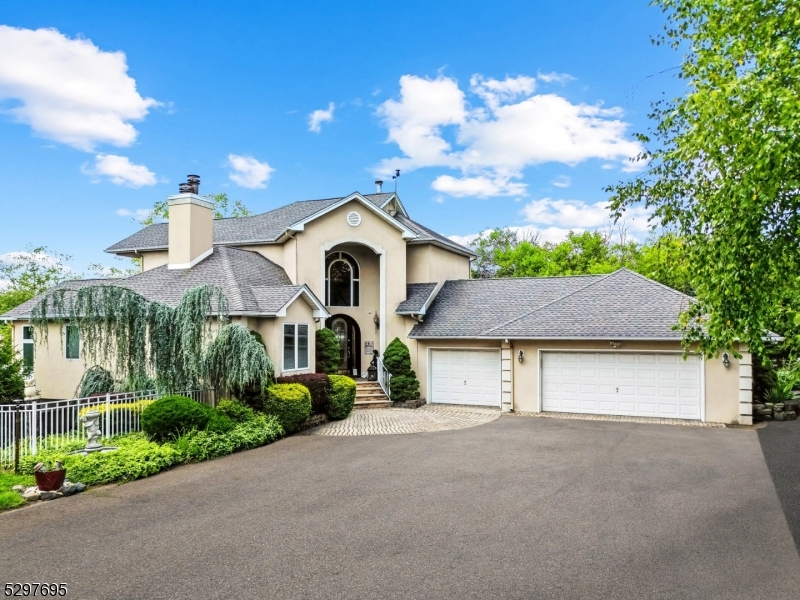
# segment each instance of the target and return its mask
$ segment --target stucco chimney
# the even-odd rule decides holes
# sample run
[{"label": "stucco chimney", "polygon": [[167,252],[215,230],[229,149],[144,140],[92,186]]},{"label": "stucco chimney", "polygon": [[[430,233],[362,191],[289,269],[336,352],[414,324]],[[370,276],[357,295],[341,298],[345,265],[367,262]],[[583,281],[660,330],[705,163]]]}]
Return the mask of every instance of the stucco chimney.
[{"label": "stucco chimney", "polygon": [[375,181],[376,187],[376,192],[378,193],[382,193],[382,187],[383,181],[381,180],[377,180]]},{"label": "stucco chimney", "polygon": [[189,269],[213,252],[213,204],[198,195],[200,179],[198,175],[188,175],[187,182],[179,185],[180,194],[168,197],[169,214],[168,229],[168,269]]}]

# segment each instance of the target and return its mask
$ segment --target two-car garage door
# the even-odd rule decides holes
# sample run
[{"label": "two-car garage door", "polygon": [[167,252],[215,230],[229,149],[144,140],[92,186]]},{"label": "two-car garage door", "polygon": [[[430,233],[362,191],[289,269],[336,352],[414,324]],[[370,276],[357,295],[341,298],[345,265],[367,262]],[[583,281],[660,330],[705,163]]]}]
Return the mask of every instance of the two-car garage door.
[{"label": "two-car garage door", "polygon": [[691,419],[701,419],[701,360],[696,356],[689,356],[686,361],[678,354],[632,353],[609,353],[542,352],[541,377],[542,409],[546,411]]}]

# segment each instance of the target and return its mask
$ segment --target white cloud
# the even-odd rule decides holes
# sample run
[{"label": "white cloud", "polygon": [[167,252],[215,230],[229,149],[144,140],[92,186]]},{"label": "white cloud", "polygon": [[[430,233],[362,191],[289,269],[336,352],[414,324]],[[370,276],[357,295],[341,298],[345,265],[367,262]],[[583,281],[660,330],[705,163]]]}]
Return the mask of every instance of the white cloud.
[{"label": "white cloud", "polygon": [[482,197],[524,194],[526,185],[519,181],[526,167],[549,162],[574,165],[590,159],[602,159],[630,169],[629,158],[638,154],[642,149],[640,143],[626,138],[627,124],[621,120],[624,112],[619,108],[604,108],[600,105],[574,104],[557,94],[535,94],[536,83],[534,78],[523,76],[498,80],[475,75],[470,80],[470,91],[484,106],[473,107],[455,79],[441,75],[433,80],[405,74],[400,79],[400,98],[388,100],[379,106],[378,113],[388,130],[388,141],[397,144],[402,152],[401,156],[381,161],[374,169],[375,175],[384,175],[398,168],[407,171],[427,167],[453,168],[461,172],[460,178],[449,175],[437,177],[432,186],[438,191],[458,196],[472,195],[474,189]]},{"label": "white cloud", "polygon": [[551,182],[552,186],[553,185],[560,188],[565,188],[570,187],[571,183],[571,178],[565,175],[561,175]]},{"label": "white cloud", "polygon": [[544,73],[538,72],[536,78],[546,83],[554,82],[563,84],[572,81],[576,80],[576,78],[568,74],[564,73],[551,72],[549,73]]},{"label": "white cloud", "polygon": [[526,184],[510,181],[508,177],[496,177],[492,178],[484,176],[457,178],[447,175],[441,175],[433,181],[432,188],[439,192],[458,197],[473,197],[484,198],[500,196],[509,196],[524,195],[526,190]]},{"label": "white cloud", "polygon": [[445,199],[443,198],[445,197],[440,194],[437,194],[432,200],[437,203],[440,204],[444,203]]},{"label": "white cloud", "polygon": [[232,154],[228,154],[228,165],[233,171],[229,173],[229,178],[238,185],[250,189],[262,189],[266,187],[271,175],[275,170],[268,163],[259,161],[252,157]]},{"label": "white cloud", "polygon": [[135,188],[157,184],[156,175],[145,166],[134,164],[126,157],[108,154],[97,154],[93,166],[83,165],[81,169],[84,174],[95,177],[94,183],[100,182],[97,177],[104,176],[109,178],[112,183]]},{"label": "white cloud", "polygon": [[3,111],[18,121],[29,125],[37,135],[66,144],[85,151],[92,151],[97,144],[106,143],[118,146],[128,146],[136,140],[137,132],[130,122],[143,119],[158,102],[151,98],[144,98],[137,92],[135,80],[127,74],[128,69],[125,53],[103,51],[87,39],[71,39],[54,29],[31,30],[0,25],[0,100],[12,100],[19,104]]},{"label": "white cloud", "polygon": [[130,210],[125,208],[121,208],[116,211],[117,216],[132,217],[138,220],[144,219],[150,215],[152,209],[140,209]]},{"label": "white cloud", "polygon": [[333,120],[333,115],[335,108],[335,103],[330,102],[326,111],[321,109],[313,111],[309,116],[309,131],[319,133],[321,130],[321,124],[324,122],[329,122]]},{"label": "white cloud", "polygon": [[[521,212],[527,222],[541,228],[554,227],[564,231],[585,231],[611,227],[611,219],[607,201],[589,203],[578,200],[572,200],[544,198],[538,200],[534,200],[524,206]],[[637,239],[644,239],[650,227],[648,220],[650,214],[642,207],[632,207],[626,211],[624,221],[620,224],[631,236]]]},{"label": "white cloud", "polygon": [[454,235],[448,236],[448,240],[449,239],[463,246],[471,246],[479,234],[470,234],[461,236],[459,235]]}]

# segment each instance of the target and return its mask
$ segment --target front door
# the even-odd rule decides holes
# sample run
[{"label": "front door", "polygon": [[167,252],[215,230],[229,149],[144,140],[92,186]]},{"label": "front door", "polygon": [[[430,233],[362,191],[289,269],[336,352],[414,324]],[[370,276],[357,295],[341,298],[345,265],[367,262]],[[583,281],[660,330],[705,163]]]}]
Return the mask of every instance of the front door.
[{"label": "front door", "polygon": [[335,315],[327,321],[326,325],[333,331],[337,338],[339,345],[340,360],[339,369],[340,373],[352,376],[358,376],[360,373],[360,355],[358,351],[360,343],[360,330],[356,322],[350,317],[346,315]]}]

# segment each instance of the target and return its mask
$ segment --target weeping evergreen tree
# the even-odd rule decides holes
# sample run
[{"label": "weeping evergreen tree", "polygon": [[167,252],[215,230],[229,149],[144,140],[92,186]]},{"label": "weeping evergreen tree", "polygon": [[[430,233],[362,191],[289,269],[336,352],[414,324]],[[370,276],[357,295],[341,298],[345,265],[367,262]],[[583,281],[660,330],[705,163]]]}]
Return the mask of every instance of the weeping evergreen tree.
[{"label": "weeping evergreen tree", "polygon": [[254,387],[265,388],[274,380],[274,367],[258,334],[253,335],[246,327],[235,323],[224,326],[216,337],[209,345],[205,353],[203,366],[209,382],[216,390],[229,391],[235,396],[241,398],[246,389]]},{"label": "weeping evergreen tree", "polygon": [[152,302],[128,288],[110,285],[98,285],[76,289],[59,289],[46,294],[32,310],[31,321],[43,341],[47,342],[49,323],[54,322],[61,327],[66,323],[78,327],[85,363],[106,365],[125,389],[145,389],[153,385],[162,391],[178,391],[198,387],[205,379],[204,348],[212,338],[215,315],[223,329],[227,319],[227,300],[219,287],[206,285],[187,290],[175,308],[160,302]]}]

